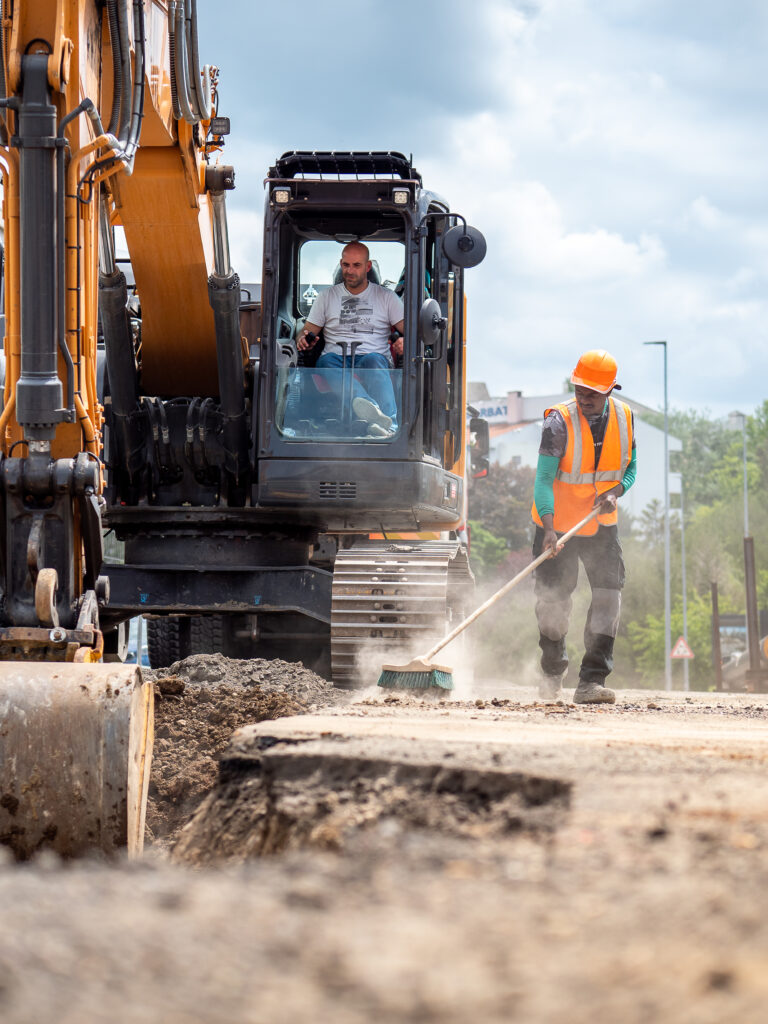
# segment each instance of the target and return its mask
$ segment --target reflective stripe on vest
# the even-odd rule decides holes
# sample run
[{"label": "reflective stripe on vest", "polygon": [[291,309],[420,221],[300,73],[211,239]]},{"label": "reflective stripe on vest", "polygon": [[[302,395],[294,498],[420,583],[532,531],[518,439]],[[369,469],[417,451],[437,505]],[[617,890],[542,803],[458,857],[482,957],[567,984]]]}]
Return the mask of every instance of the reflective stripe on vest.
[{"label": "reflective stripe on vest", "polygon": [[[629,417],[629,408],[622,403],[609,399],[609,404],[616,416],[619,435],[620,453],[620,466],[618,470],[604,471],[582,472],[582,435],[577,403],[575,399],[555,407],[563,414],[566,427],[573,438],[573,450],[572,467],[578,467],[580,472],[564,472],[559,467],[555,478],[567,484],[588,485],[600,482],[620,482],[631,460],[631,451]],[[606,434],[608,430],[608,422],[606,422]],[[609,420],[611,413],[611,408],[609,408]]]}]

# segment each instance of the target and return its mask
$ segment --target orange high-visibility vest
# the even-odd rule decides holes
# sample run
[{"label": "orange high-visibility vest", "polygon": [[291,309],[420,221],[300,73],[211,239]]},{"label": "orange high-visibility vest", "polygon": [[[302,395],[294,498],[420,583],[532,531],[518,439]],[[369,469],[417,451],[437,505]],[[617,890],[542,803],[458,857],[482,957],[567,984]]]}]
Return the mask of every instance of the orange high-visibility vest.
[{"label": "orange high-visibility vest", "polygon": [[[589,423],[579,410],[575,398],[554,407],[563,417],[567,430],[567,443],[565,452],[560,461],[553,486],[554,506],[554,530],[559,533],[566,532],[587,515],[593,508],[596,495],[607,491],[620,482],[631,460],[633,441],[631,409],[625,403],[609,398],[609,412],[598,466],[595,468],[594,445]],[[579,531],[577,535],[595,535],[599,525],[616,525],[618,516],[616,510],[592,520]],[[532,509],[532,517],[537,526],[543,524],[534,503]],[[545,418],[552,410],[546,409]]]}]

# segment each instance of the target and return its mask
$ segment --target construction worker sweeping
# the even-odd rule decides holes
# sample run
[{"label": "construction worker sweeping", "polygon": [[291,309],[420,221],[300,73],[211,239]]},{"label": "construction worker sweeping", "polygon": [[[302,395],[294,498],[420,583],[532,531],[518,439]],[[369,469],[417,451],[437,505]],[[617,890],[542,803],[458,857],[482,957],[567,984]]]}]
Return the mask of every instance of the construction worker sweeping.
[{"label": "construction worker sweeping", "polygon": [[609,397],[616,385],[617,361],[603,349],[584,353],[571,377],[576,398],[546,411],[535,484],[532,514],[536,527],[533,561],[423,655],[404,665],[383,665],[378,686],[414,690],[453,689],[452,667],[433,663],[431,659],[532,572],[536,574],[535,588],[543,673],[539,695],[548,700],[559,698],[568,663],[565,639],[571,607],[571,595],[577,583],[579,558],[583,561],[593,592],[585,630],[585,653],[574,698],[575,703],[613,703],[616,695],[603,684],[613,665],[613,645],[619,621],[621,587],[624,583],[624,566],[617,532],[617,500],[634,482],[636,470],[633,414],[628,406]]},{"label": "construction worker sweeping", "polygon": [[[536,528],[533,545],[534,557],[552,548],[553,556],[541,562],[535,570],[536,613],[540,636],[541,668],[540,697],[549,700],[560,698],[568,664],[566,639],[574,589],[578,581],[579,559],[584,565],[591,588],[591,602],[584,630],[585,650],[573,699],[574,703],[614,703],[616,694],[604,684],[613,667],[613,650],[620,617],[621,592],[626,577],[617,527],[617,500],[631,487],[637,473],[633,414],[628,405],[609,396],[617,386],[617,362],[606,350],[590,350],[582,355],[570,378],[575,390],[575,398],[546,410],[538,459],[532,515]],[[594,508],[600,508],[599,514],[584,524],[569,543],[558,550],[559,539]]]}]

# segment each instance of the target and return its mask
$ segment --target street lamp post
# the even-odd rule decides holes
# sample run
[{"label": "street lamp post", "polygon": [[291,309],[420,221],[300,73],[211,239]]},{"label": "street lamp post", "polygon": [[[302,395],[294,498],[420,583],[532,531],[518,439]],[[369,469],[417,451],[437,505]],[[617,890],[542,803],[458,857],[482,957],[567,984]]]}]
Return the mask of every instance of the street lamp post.
[{"label": "street lamp post", "polygon": [[744,542],[745,567],[746,607],[745,623],[746,633],[745,639],[747,652],[751,652],[750,595],[749,589],[750,569],[749,556],[750,546],[748,500],[748,473],[747,450],[747,415],[740,411],[734,411],[730,416],[731,423],[736,415],[741,419],[742,441],[743,487]]},{"label": "street lamp post", "polygon": [[745,583],[746,598],[745,617],[747,648],[749,656],[749,670],[747,676],[747,686],[758,692],[763,691],[766,684],[766,673],[761,668],[759,639],[760,631],[754,551],[754,540],[749,534],[748,504],[747,423],[747,416],[741,412],[742,422],[743,453],[744,521],[744,535]]},{"label": "street lamp post", "polygon": [[749,537],[748,497],[747,455],[747,419],[746,414],[740,413],[742,421],[743,461],[743,493],[744,515],[744,536]]},{"label": "street lamp post", "polygon": [[[749,536],[748,493],[747,458],[747,417],[745,413],[740,413],[742,424],[743,474],[743,501],[744,523],[744,536],[746,545],[746,540]],[[749,614],[745,614],[745,626],[746,648],[749,653],[751,651],[750,644],[750,618]],[[747,550],[745,546],[745,579],[749,575]],[[749,609],[744,609],[748,613]]]},{"label": "street lamp post", "polygon": [[664,529],[665,555],[665,584],[664,588],[665,610],[665,686],[668,691],[672,689],[671,668],[671,607],[670,584],[670,518],[669,495],[669,444],[668,421],[668,383],[667,344],[666,340],[644,342],[645,345],[656,345],[663,346],[664,394]]},{"label": "street lamp post", "polygon": [[[686,564],[684,509],[684,489],[682,477],[681,476],[680,497],[681,537],[682,602],[683,624],[683,638],[688,645],[687,616],[687,587]],[[685,691],[690,691],[689,658],[683,659],[683,676],[684,680],[683,687]]]}]

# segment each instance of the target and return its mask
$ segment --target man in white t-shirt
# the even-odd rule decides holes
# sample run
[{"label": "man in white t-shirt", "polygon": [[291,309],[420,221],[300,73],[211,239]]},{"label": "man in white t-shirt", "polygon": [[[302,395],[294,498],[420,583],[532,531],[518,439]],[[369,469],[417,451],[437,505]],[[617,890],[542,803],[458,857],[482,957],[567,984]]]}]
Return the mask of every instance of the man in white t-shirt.
[{"label": "man in white t-shirt", "polygon": [[[318,369],[330,368],[340,370],[344,364],[343,349],[339,342],[358,342],[354,361],[355,369],[384,371],[365,374],[366,388],[354,377],[352,407],[356,416],[368,423],[368,433],[375,436],[388,436],[397,429],[397,408],[389,370],[393,367],[389,339],[392,330],[404,333],[404,312],[402,300],[392,291],[367,280],[371,265],[368,248],[363,243],[353,242],[343,248],[341,259],[342,283],[332,286],[315,300],[306,323],[297,340],[298,351],[307,351],[317,342],[308,340],[307,335],[324,331],[325,347],[316,364]],[[401,336],[393,347],[393,355],[402,354],[403,342]],[[341,387],[341,373],[332,385],[338,391]],[[351,367],[351,352],[348,346],[346,364]]]}]

